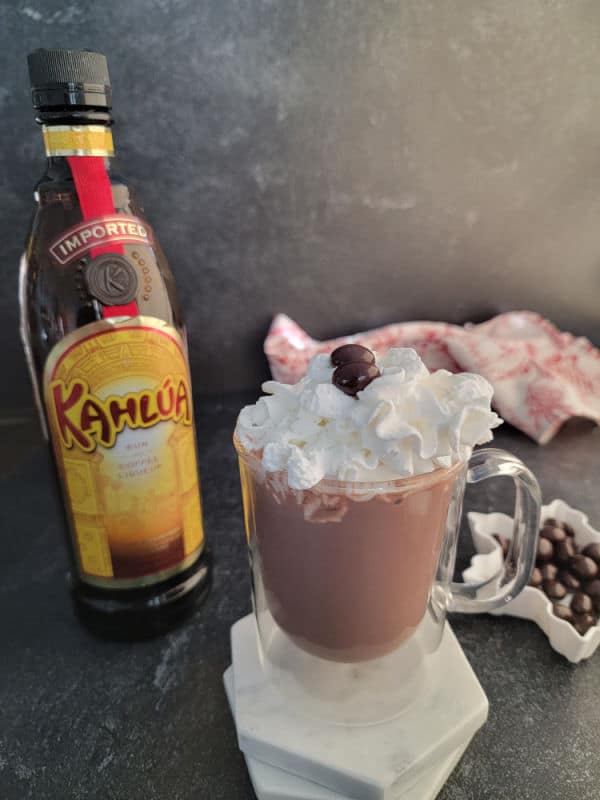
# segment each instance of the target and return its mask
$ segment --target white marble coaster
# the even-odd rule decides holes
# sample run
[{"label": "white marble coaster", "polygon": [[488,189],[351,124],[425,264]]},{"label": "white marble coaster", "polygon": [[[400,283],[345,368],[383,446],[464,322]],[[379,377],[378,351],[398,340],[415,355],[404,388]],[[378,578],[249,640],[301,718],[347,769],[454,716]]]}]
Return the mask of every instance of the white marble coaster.
[{"label": "white marble coaster", "polygon": [[[259,800],[346,800],[342,795],[312,782],[263,763],[251,757],[246,756],[246,762],[253,787]],[[402,800],[434,800],[452,772],[469,744],[470,739],[434,766],[402,794]],[[225,688],[232,712],[235,719],[233,667],[228,667],[223,676]]]},{"label": "white marble coaster", "polygon": [[333,725],[296,713],[272,684],[266,679],[260,662],[254,617],[250,615],[235,623],[231,630],[237,734],[240,748],[246,756],[319,784],[353,800],[396,800],[429,769],[470,740],[487,718],[488,701],[457,641],[447,624],[438,652],[431,658],[427,693],[420,694],[400,717],[381,724],[366,726]]}]

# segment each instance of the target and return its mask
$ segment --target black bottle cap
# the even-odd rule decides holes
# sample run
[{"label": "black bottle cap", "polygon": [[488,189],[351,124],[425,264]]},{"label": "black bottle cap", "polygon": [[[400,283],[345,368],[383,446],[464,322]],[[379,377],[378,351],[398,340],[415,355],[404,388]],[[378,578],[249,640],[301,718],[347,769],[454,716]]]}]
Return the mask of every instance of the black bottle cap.
[{"label": "black bottle cap", "polygon": [[33,107],[37,109],[82,108],[111,109],[111,88],[106,57],[102,54],[86,50],[46,49],[38,49],[29,54],[28,61]]}]

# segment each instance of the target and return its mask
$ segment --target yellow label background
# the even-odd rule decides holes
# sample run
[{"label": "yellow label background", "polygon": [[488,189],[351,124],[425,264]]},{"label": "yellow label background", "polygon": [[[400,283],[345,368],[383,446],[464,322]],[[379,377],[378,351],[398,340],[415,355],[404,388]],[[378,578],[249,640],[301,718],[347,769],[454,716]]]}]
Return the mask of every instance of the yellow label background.
[{"label": "yellow label background", "polygon": [[49,386],[52,381],[61,380],[68,385],[75,377],[86,381],[92,393],[100,399],[159,387],[166,375],[186,375],[191,404],[188,367],[181,339],[176,331],[158,319],[139,317],[119,323],[104,321],[92,323],[65,337],[52,351],[45,368],[44,389],[49,426],[83,579],[98,585],[124,588],[152,583],[176,573],[193,562],[204,544],[193,424],[166,420],[148,428],[131,429],[126,427],[118,434],[114,446],[108,449],[98,444],[93,452],[87,453],[75,445],[67,449],[61,438]]}]

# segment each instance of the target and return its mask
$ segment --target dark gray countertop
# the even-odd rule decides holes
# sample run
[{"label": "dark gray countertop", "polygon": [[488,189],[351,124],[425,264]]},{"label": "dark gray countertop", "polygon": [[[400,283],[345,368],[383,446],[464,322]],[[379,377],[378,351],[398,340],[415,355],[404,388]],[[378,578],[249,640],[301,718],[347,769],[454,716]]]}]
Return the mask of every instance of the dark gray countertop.
[{"label": "dark gray countertop", "polygon": [[[161,639],[133,644],[97,642],[74,619],[64,580],[67,563],[59,514],[44,450],[32,421],[1,424],[0,536],[1,540],[0,622],[3,642],[0,658],[0,800],[93,798],[131,800],[250,800],[253,796],[222,687],[222,674],[229,662],[229,627],[250,609],[248,569],[244,545],[237,469],[230,439],[236,413],[247,398],[238,395],[198,402],[200,453],[206,528],[215,559],[214,583],[210,598],[188,623]],[[478,734],[440,795],[440,800],[597,800],[600,795],[600,654],[575,667],[553,652],[535,624],[506,618],[454,616],[452,624],[490,700],[490,720]],[[498,433],[495,443],[521,456],[538,475],[546,502],[558,496],[589,514],[592,522],[600,526],[600,430],[576,421],[543,449],[508,427]],[[508,486],[498,480],[476,499],[467,495],[467,507],[506,510],[511,499]]]}]

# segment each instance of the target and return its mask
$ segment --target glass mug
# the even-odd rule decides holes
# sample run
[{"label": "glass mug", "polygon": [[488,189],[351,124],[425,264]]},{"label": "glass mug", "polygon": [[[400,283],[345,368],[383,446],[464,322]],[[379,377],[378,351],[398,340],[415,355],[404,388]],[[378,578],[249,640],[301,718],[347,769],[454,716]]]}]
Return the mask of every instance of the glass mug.
[{"label": "glass mug", "polygon": [[[384,721],[400,714],[425,686],[432,659],[442,639],[447,611],[482,612],[497,608],[515,597],[526,584],[534,563],[541,502],[539,485],[530,470],[517,458],[499,449],[479,449],[468,461],[411,478],[367,483],[324,480],[307,491],[289,489],[286,473],[266,473],[258,454],[247,451],[233,438],[239,459],[245,524],[251,566],[253,606],[257,626],[260,661],[266,675],[297,710],[337,723],[360,724]],[[501,573],[482,584],[465,584],[452,582],[465,486],[496,476],[511,476],[516,490],[513,539]]]}]

